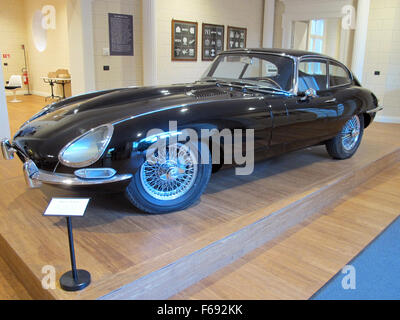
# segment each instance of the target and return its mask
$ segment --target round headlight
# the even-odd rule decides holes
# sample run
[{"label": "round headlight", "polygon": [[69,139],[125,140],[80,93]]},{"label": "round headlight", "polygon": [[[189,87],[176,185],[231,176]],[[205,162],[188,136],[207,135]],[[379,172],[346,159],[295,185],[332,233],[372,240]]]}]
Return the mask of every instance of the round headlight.
[{"label": "round headlight", "polygon": [[66,145],[60,152],[58,157],[60,162],[64,165],[69,167],[78,168],[86,167],[94,163],[101,158],[111,139],[113,132],[113,127],[110,123],[93,129],[87,132]]}]

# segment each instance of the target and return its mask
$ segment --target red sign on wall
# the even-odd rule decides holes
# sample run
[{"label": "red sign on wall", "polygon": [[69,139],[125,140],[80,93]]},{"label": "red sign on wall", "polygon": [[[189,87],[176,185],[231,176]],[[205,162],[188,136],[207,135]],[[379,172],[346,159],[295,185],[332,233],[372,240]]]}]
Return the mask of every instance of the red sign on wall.
[{"label": "red sign on wall", "polygon": [[10,54],[3,54],[3,59],[10,58]]}]

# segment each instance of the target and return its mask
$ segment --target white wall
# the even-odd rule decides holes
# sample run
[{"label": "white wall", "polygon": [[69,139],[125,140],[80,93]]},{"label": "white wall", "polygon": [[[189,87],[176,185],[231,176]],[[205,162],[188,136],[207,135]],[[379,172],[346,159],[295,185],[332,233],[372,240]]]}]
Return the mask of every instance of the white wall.
[{"label": "white wall", "polygon": [[340,47],[341,25],[341,20],[337,18],[332,18],[334,19],[325,19],[326,31],[326,42],[325,51],[324,53],[334,58],[339,59],[340,59]]},{"label": "white wall", "polygon": [[[0,51],[3,54],[10,54],[10,58],[3,59],[3,63],[7,63],[9,65],[3,67],[3,71],[2,76],[4,77],[4,81],[8,81],[11,75],[22,75],[21,69],[24,67],[24,54],[21,45],[26,43],[26,35],[24,11],[24,0],[0,0]],[[21,90],[18,90],[18,94],[26,93],[25,92],[26,87]],[[7,94],[12,95],[12,92],[7,92]]]},{"label": "white wall", "polygon": [[69,51],[70,59],[70,71],[72,79],[72,94],[75,95],[95,90],[94,52],[93,45],[92,5],[92,0],[67,0],[67,7],[68,45],[67,50]]},{"label": "white wall", "polygon": [[275,7],[276,1],[274,0],[264,0],[264,6],[263,27],[262,35],[263,37],[262,44],[263,48],[273,48],[274,34],[275,12]]},{"label": "white wall", "polygon": [[142,3],[142,52],[143,82],[143,86],[151,86],[157,84],[157,25],[156,14],[157,0],[147,0]]},{"label": "white wall", "polygon": [[[139,0],[97,0],[93,2],[93,22],[94,44],[94,60],[96,83],[97,90],[130,86],[140,86],[143,82],[142,53],[142,2]],[[134,43],[134,56],[103,56],[103,48],[109,48],[109,36],[108,13],[115,13],[133,15]],[[110,66],[110,71],[104,71],[103,69],[104,64]]]},{"label": "white wall", "polygon": [[[67,2],[71,0],[24,0],[24,9],[25,13],[22,17],[26,20],[26,36],[27,40],[26,44],[30,77],[30,89],[34,94],[43,95],[50,95],[50,86],[44,83],[41,77],[47,76],[49,72],[54,72],[58,69],[70,69],[69,49],[69,45],[67,23]],[[34,45],[32,34],[32,21],[35,11],[42,9],[46,5],[53,5],[56,10],[56,30],[51,29],[47,30],[47,47],[43,52],[39,52]]]},{"label": "white wall", "polygon": [[[262,0],[249,0],[245,1],[241,0],[157,0],[156,14],[157,18],[157,81],[161,84],[191,82],[199,79],[211,62],[201,62],[201,38],[202,23],[220,24],[225,26],[225,49],[226,47],[226,31],[228,25],[239,27],[247,27],[247,47],[261,47],[261,35],[264,5]],[[183,62],[171,61],[171,19],[198,22],[199,31],[198,44],[198,62]]]},{"label": "white wall", "polygon": [[[373,91],[377,95],[379,100],[386,108],[378,114],[378,119],[385,121],[400,122],[400,0],[371,0],[368,27],[367,42],[362,85]],[[374,71],[381,71],[379,76],[374,75]]]},{"label": "white wall", "polygon": [[370,0],[357,0],[357,8],[355,30],[353,45],[352,61],[351,68],[354,74],[358,80],[362,82],[363,74],[363,68],[365,57],[366,46],[369,16]]},{"label": "white wall", "polygon": [[283,22],[282,24],[283,15],[285,11],[285,6],[284,2],[280,0],[276,0],[275,3],[274,27],[273,43],[273,47],[276,48],[282,48],[283,28]]},{"label": "white wall", "polygon": [[294,23],[293,47],[294,49],[303,50],[307,50],[308,31],[309,23],[310,22],[296,21]]}]

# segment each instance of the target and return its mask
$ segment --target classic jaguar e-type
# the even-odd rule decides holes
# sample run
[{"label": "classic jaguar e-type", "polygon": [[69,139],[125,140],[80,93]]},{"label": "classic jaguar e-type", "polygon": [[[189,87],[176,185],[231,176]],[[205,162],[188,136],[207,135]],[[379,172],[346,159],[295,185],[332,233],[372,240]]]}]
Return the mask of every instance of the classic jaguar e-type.
[{"label": "classic jaguar e-type", "polygon": [[[188,128],[198,132],[203,129],[230,130],[254,130],[254,153],[260,157],[269,157],[314,145],[325,144],[329,155],[336,159],[347,159],[355,153],[361,142],[364,128],[368,127],[381,107],[375,95],[363,87],[345,65],[327,56],[303,51],[272,49],[238,49],[224,52],[218,55],[200,80],[194,83],[165,86],[115,89],[90,93],[65,99],[47,106],[21,126],[12,141],[4,140],[0,144],[4,158],[11,159],[16,152],[22,163],[27,186],[36,187],[42,183],[76,189],[93,187],[97,189],[124,190],[131,203],[145,212],[160,213],[182,210],[197,201],[207,186],[211,173],[222,166],[214,161],[204,162],[195,161],[199,149],[188,148],[183,141],[169,145],[165,154],[152,160],[146,154],[154,141],[166,140]],[[169,131],[169,121],[177,121],[177,130]],[[161,129],[164,134],[148,134],[155,128]],[[168,152],[173,149],[177,151],[178,157],[169,157]],[[225,150],[225,139],[221,139],[219,148]],[[211,158],[213,147],[206,150]]]}]

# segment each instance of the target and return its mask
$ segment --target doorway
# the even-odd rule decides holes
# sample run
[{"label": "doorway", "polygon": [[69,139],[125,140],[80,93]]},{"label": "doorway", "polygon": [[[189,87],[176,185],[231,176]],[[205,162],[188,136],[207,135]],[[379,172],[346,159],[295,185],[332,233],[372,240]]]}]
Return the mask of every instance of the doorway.
[{"label": "doorway", "polygon": [[348,43],[342,39],[344,37],[343,30],[341,27],[341,22],[339,18],[330,18],[328,19],[315,19],[307,21],[294,21],[292,31],[291,48],[293,49],[309,51],[327,55],[339,60],[345,60],[348,58],[343,55],[343,48],[340,46],[348,46]]}]

